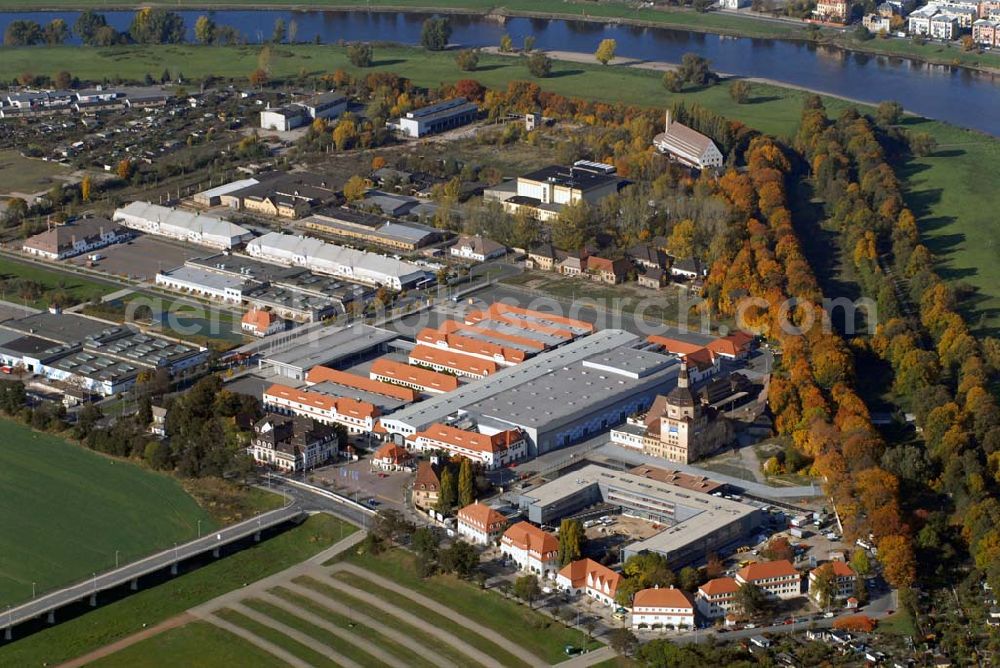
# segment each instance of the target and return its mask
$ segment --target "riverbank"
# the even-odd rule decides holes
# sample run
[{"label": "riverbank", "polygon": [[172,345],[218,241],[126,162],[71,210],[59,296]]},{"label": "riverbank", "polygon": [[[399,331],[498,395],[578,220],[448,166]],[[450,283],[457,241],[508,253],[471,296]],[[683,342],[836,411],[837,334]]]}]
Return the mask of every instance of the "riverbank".
[{"label": "riverbank", "polygon": [[[823,27],[814,36],[804,22],[742,12],[717,11],[702,13],[686,9],[645,6],[620,2],[593,3],[582,0],[365,0],[222,0],[178,0],[174,2],[141,3],[145,6],[160,6],[174,10],[246,10],[428,12],[490,17],[502,23],[508,17],[555,19],[651,28],[672,29],[737,37],[768,38],[820,45],[848,52],[908,59],[928,64],[962,67],[992,73],[1000,73],[1000,54],[964,52],[959,47],[937,43],[917,44],[907,39],[877,39],[858,42],[847,29]],[[46,0],[41,5],[22,0],[0,0],[0,11],[57,11],[94,9],[93,4],[75,0]],[[105,0],[96,11],[129,10],[139,6],[134,0]]]}]

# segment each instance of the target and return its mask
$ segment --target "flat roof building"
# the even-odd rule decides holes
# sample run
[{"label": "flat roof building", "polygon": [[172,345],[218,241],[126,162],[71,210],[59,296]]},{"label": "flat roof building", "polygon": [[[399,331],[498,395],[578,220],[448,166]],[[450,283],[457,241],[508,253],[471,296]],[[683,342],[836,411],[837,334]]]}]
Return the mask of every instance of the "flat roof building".
[{"label": "flat roof building", "polygon": [[137,201],[115,211],[114,220],[127,227],[148,233],[215,248],[230,249],[251,239],[254,235],[244,228],[222,219],[177,209],[173,209],[146,202]]},{"label": "flat roof building", "polygon": [[652,537],[624,546],[623,559],[647,551],[661,553],[675,567],[701,562],[708,553],[747,536],[763,521],[763,513],[753,506],[636,475],[591,464],[523,493],[518,502],[530,521],[540,524],[553,524],[596,503],[604,503],[619,506],[624,514],[634,516],[668,526]]},{"label": "flat roof building", "polygon": [[278,375],[297,380],[305,380],[307,372],[317,366],[334,366],[343,361],[357,359],[374,354],[383,354],[388,352],[387,344],[399,337],[395,332],[362,324],[343,327],[325,327],[314,331],[276,344],[278,350],[265,352],[261,364],[274,370]]},{"label": "flat roof building", "polygon": [[427,135],[441,132],[468,124],[475,120],[478,113],[478,108],[476,104],[469,102],[463,96],[433,104],[408,112],[402,117],[393,122],[387,122],[388,127],[412,138],[417,138]]},{"label": "flat roof building", "polygon": [[648,407],[656,393],[669,391],[675,383],[680,366],[675,358],[641,350],[642,340],[635,335],[622,330],[603,330],[533,357],[515,366],[504,368],[484,378],[473,380],[453,391],[410,406],[383,420],[382,424],[391,435],[408,436],[436,422],[447,422],[451,418],[467,416],[497,431],[513,428],[521,428],[529,437],[529,456],[541,454],[603,431],[624,420],[628,415]]}]

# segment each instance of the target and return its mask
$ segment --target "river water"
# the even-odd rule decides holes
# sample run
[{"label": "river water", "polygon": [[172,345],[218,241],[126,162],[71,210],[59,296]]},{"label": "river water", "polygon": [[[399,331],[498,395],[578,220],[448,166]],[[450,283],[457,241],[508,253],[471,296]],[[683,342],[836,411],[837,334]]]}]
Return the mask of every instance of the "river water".
[{"label": "river water", "polygon": [[[742,76],[763,78],[873,103],[889,99],[898,101],[909,111],[1000,137],[1000,76],[947,66],[929,65],[904,59],[847,52],[838,49],[797,42],[768,39],[737,38],[677,30],[573,21],[519,18],[510,19],[504,24],[475,16],[452,16],[452,42],[470,47],[496,46],[504,32],[511,34],[515,45],[520,45],[526,35],[535,35],[537,48],[592,53],[601,39],[614,38],[619,56],[678,63],[685,52],[695,52],[710,60],[714,70]],[[317,36],[324,42],[377,40],[412,44],[419,43],[421,26],[427,14],[375,12],[253,10],[181,11],[190,35],[198,15],[209,13],[217,24],[237,27],[251,43],[270,39],[276,19],[296,22],[298,41],[313,41]],[[43,24],[56,17],[63,17],[72,28],[78,12],[0,12],[0,32],[14,19],[31,19]],[[116,29],[127,30],[133,12],[109,11],[103,13]]]}]

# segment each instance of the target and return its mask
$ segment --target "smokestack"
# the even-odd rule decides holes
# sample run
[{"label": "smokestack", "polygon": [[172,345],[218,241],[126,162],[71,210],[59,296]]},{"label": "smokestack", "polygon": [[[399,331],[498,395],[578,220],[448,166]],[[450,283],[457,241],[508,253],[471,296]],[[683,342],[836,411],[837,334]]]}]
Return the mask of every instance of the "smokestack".
[{"label": "smokestack", "polygon": [[665,113],[665,132],[669,132],[669,130],[671,122],[671,114],[669,108]]}]

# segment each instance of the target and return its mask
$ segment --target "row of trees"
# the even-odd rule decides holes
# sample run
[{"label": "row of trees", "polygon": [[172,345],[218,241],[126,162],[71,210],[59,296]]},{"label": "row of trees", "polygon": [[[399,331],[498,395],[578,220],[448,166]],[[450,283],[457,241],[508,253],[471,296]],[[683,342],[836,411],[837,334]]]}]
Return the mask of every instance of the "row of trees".
[{"label": "row of trees", "polygon": [[[958,311],[959,294],[935,274],[933,254],[920,241],[915,216],[905,207],[900,186],[887,156],[902,156],[915,140],[893,127],[900,115],[898,104],[880,104],[875,122],[852,111],[831,122],[818,104],[805,111],[797,142],[810,160],[813,184],[827,201],[828,211],[854,266],[861,288],[878,303],[880,320],[874,337],[858,346],[888,363],[893,371],[893,392],[912,409],[923,435],[923,446],[902,445],[885,452],[882,462],[911,493],[908,520],[922,562],[939,566],[925,571],[928,575],[950,568],[956,542],[969,551],[977,567],[986,573],[995,587],[1000,585],[1000,503],[996,499],[1000,478],[1000,410],[989,387],[1000,369],[1000,342],[993,338],[975,339]],[[961,537],[955,536],[942,509],[951,506],[953,520],[962,524]]]}]

